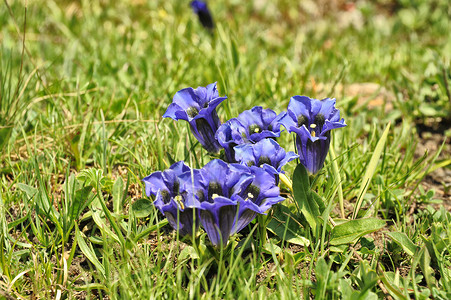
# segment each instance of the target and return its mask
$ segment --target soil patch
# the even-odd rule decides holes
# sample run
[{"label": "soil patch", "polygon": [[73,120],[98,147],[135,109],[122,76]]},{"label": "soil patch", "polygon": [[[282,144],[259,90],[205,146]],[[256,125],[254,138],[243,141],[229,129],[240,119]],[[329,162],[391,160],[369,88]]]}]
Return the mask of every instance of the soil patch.
[{"label": "soil patch", "polygon": [[[415,154],[417,158],[423,155],[427,150],[430,154],[434,154],[439,150],[446,138],[446,141],[436,161],[442,161],[451,159],[451,139],[446,137],[445,133],[451,126],[448,121],[442,121],[440,122],[429,122],[431,123],[424,122],[417,125],[417,134],[418,142]],[[435,194],[434,198],[443,201],[442,205],[449,211],[451,211],[451,170],[450,166],[444,166],[446,167],[439,168],[431,172],[426,176],[421,185],[425,191],[434,190]]]}]

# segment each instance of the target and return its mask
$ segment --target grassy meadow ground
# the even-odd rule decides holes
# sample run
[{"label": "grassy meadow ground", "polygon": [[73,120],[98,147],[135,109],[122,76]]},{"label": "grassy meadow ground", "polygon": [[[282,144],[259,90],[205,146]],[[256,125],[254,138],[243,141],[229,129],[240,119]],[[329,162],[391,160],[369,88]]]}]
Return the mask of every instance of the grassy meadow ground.
[{"label": "grassy meadow ground", "polygon": [[[0,299],[268,299],[411,299],[451,299],[451,92],[451,9],[447,0],[308,1],[270,0],[238,1],[208,1],[216,22],[214,35],[203,29],[185,0],[70,1],[4,0],[0,9]],[[235,236],[223,251],[210,247],[203,231],[192,239],[180,239],[144,193],[142,178],[154,171],[167,169],[173,162],[181,160],[198,169],[211,159],[191,135],[187,124],[161,118],[175,93],[182,88],[204,86],[217,80],[220,95],[229,96],[218,108],[222,122],[258,105],[280,112],[286,109],[291,95],[305,95],[320,99],[327,97],[337,98],[337,107],[349,126],[335,131],[325,167],[311,184],[326,205],[315,231],[310,229],[285,185],[280,190],[288,198]],[[292,136],[284,132],[278,142],[287,149],[294,151]],[[359,220],[347,235],[334,228],[353,219]],[[296,165],[294,161],[284,168],[290,178]]]}]

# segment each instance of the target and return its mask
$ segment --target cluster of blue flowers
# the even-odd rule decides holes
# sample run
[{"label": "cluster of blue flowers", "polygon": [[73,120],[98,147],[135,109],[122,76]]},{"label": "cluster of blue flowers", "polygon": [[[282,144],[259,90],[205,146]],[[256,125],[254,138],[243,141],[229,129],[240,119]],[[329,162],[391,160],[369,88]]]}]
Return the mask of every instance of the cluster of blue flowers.
[{"label": "cluster of blue flowers", "polygon": [[[173,228],[178,230],[181,235],[193,234],[201,224],[214,246],[226,245],[230,236],[244,228],[259,214],[263,214],[275,204],[283,200],[278,189],[279,176],[285,164],[297,158],[313,174],[317,173],[323,166],[330,145],[330,130],[346,126],[344,119],[340,119],[339,111],[335,107],[335,99],[318,100],[303,96],[295,96],[291,98],[287,111],[277,114],[272,110],[257,106],[222,124],[215,108],[228,97],[219,97],[215,82],[205,87],[183,89],[177,92],[163,117],[188,121],[193,134],[204,148],[213,155],[224,149],[224,160],[214,159],[200,169],[192,169],[181,161],[174,164],[168,170],[155,172],[143,179],[147,195],[155,197],[154,205],[164,214]],[[281,126],[296,134],[296,143],[298,154],[285,151],[275,140],[282,133]]]}]

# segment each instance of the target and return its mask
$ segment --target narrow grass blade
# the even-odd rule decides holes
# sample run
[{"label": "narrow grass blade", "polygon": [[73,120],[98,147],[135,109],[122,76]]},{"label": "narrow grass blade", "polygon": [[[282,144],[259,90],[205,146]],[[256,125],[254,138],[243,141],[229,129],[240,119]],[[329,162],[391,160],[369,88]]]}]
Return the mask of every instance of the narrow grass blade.
[{"label": "narrow grass blade", "polygon": [[140,240],[142,238],[146,236],[151,232],[156,230],[168,224],[168,220],[166,219],[165,219],[154,225],[150,226],[142,231],[142,232],[138,234],[134,237],[134,241],[136,242]]},{"label": "narrow grass blade", "polygon": [[11,282],[9,285],[8,290],[10,291],[14,286],[15,282],[19,279],[24,275],[30,271],[32,270],[30,269],[26,269],[28,270],[23,271],[17,275],[15,277]]},{"label": "narrow grass blade", "polygon": [[425,176],[431,172],[436,160],[442,151],[444,146],[446,145],[447,139],[445,138],[442,143],[440,147],[430,161],[428,166],[424,171],[424,172],[419,171],[420,175],[414,176],[415,179],[418,179],[416,183],[412,189],[408,197],[408,199],[412,199],[412,196],[417,189],[418,187],[425,177]]},{"label": "narrow grass blade", "polygon": [[331,146],[329,150],[330,158],[331,156],[332,166],[332,172],[338,187],[338,196],[340,208],[341,216],[345,220],[344,204],[343,189],[342,191],[341,177],[339,171],[338,165],[336,160],[336,156],[333,145]]},{"label": "narrow grass blade", "polygon": [[122,177],[119,176],[116,180],[113,186],[113,203],[114,213],[118,214],[121,212],[122,208],[122,202],[124,190],[124,183]]},{"label": "narrow grass blade", "polygon": [[367,167],[364,177],[363,177],[361,186],[358,195],[356,204],[353,215],[353,219],[356,218],[363,202],[363,198],[368,188],[372,178],[376,170],[376,168],[386,142],[388,134],[390,127],[390,123],[389,123],[383,133],[375,148],[374,152]]},{"label": "narrow grass blade", "polygon": [[[99,201],[98,201],[102,207],[104,213],[109,222],[117,236],[122,247],[126,246],[125,245],[125,240],[119,227],[116,220],[113,217],[111,213],[107,207],[105,203],[105,201],[101,193],[100,187],[98,190]],[[100,186],[100,183],[97,185]]]},{"label": "narrow grass blade", "polygon": [[435,164],[430,168],[429,173],[433,172],[438,169],[440,168],[444,168],[450,165],[451,165],[451,159],[446,159],[446,160],[439,162]]}]

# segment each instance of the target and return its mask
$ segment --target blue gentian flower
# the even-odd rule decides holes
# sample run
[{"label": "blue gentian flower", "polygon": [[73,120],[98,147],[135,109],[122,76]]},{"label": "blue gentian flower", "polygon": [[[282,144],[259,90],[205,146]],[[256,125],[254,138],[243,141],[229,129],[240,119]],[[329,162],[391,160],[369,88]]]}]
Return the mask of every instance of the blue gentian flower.
[{"label": "blue gentian flower", "polygon": [[238,118],[234,118],[229,120],[225,123],[220,126],[217,131],[215,136],[220,145],[224,148],[226,157],[226,161],[231,162],[236,162],[235,157],[234,146],[241,144],[246,143],[247,140],[242,136],[245,136],[245,127],[236,119]]},{"label": "blue gentian flower", "polygon": [[186,199],[186,194],[183,190],[183,183],[180,179],[180,176],[185,173],[191,173],[190,168],[181,161],[172,165],[168,170],[155,172],[143,179],[147,196],[155,196],[154,204],[159,210],[168,220],[169,224],[175,229],[178,229],[181,236],[187,235],[191,235],[193,231],[193,225],[196,229],[198,226],[198,222],[194,221],[193,209],[186,207],[185,203]]},{"label": "blue gentian flower", "polygon": [[191,189],[191,193],[189,193],[186,204],[189,207],[197,209],[200,221],[208,236],[213,245],[217,246],[221,244],[226,245],[233,228],[233,224],[237,214],[237,200],[235,195],[247,187],[253,179],[253,176],[248,168],[238,164],[230,165],[218,159],[211,161],[200,170],[193,170],[193,174],[185,174],[182,179],[187,185],[187,189]]},{"label": "blue gentian flower", "polygon": [[175,120],[184,120],[189,122],[192,133],[204,148],[211,153],[217,153],[221,147],[214,135],[221,124],[215,108],[228,97],[219,97],[215,82],[205,87],[198,87],[197,89],[187,88],[181,90],[176,93],[173,99],[173,103],[168,108],[163,116],[171,118]]},{"label": "blue gentian flower", "polygon": [[217,159],[211,161],[200,170],[193,170],[192,174],[186,173],[180,178],[186,185],[186,190],[189,191],[185,202],[186,206],[197,209],[200,221],[208,236],[213,245],[217,246],[221,245],[226,246],[230,235],[239,231],[252,221],[257,213],[263,213],[267,210],[275,203],[282,201],[283,199],[279,194],[279,190],[275,183],[274,178],[262,169],[253,170],[246,166],[238,164],[229,164]]},{"label": "blue gentian flower", "polygon": [[204,28],[208,29],[209,30],[213,30],[214,28],[214,22],[211,14],[209,10],[206,2],[202,1],[195,0],[190,3],[190,4],[193,10],[198,16],[199,20]]},{"label": "blue gentian flower", "polygon": [[235,159],[240,163],[249,166],[254,166],[261,167],[276,178],[276,185],[278,182],[279,174],[283,173],[282,167],[289,162],[299,157],[298,155],[293,152],[286,152],[274,139],[265,139],[253,144],[242,144],[235,147]]},{"label": "blue gentian flower", "polygon": [[249,110],[243,111],[237,118],[237,119],[245,129],[245,131],[241,133],[244,134],[243,139],[248,142],[255,143],[263,139],[268,138],[274,138],[279,137],[281,132],[280,127],[278,120],[282,115],[277,115],[273,110],[269,109],[264,109],[260,106],[256,106]]},{"label": "blue gentian flower", "polygon": [[234,118],[221,125],[216,133],[216,137],[220,145],[224,147],[228,161],[233,163],[235,160],[235,156],[233,148],[237,145],[248,143],[255,143],[263,139],[279,137],[281,132],[279,121],[283,114],[277,115],[272,109],[264,109],[260,106],[256,106],[251,109],[243,112],[236,118]]},{"label": "blue gentian flower", "polygon": [[284,200],[284,198],[280,196],[280,192],[275,180],[276,178],[263,169],[255,166],[250,167],[251,172],[254,176],[254,180],[247,187],[247,188],[238,194],[238,212],[236,220],[232,229],[231,234],[234,234],[240,231],[250,223],[255,218],[257,214],[266,214],[266,211],[270,209],[273,205]]},{"label": "blue gentian flower", "polygon": [[290,132],[296,133],[296,144],[301,162],[311,174],[316,174],[322,168],[330,146],[330,130],[347,126],[343,118],[340,121],[340,115],[339,110],[335,108],[336,100],[328,98],[321,100],[314,99],[304,96],[295,96],[290,99],[287,111],[284,116],[280,119],[280,123]]}]

